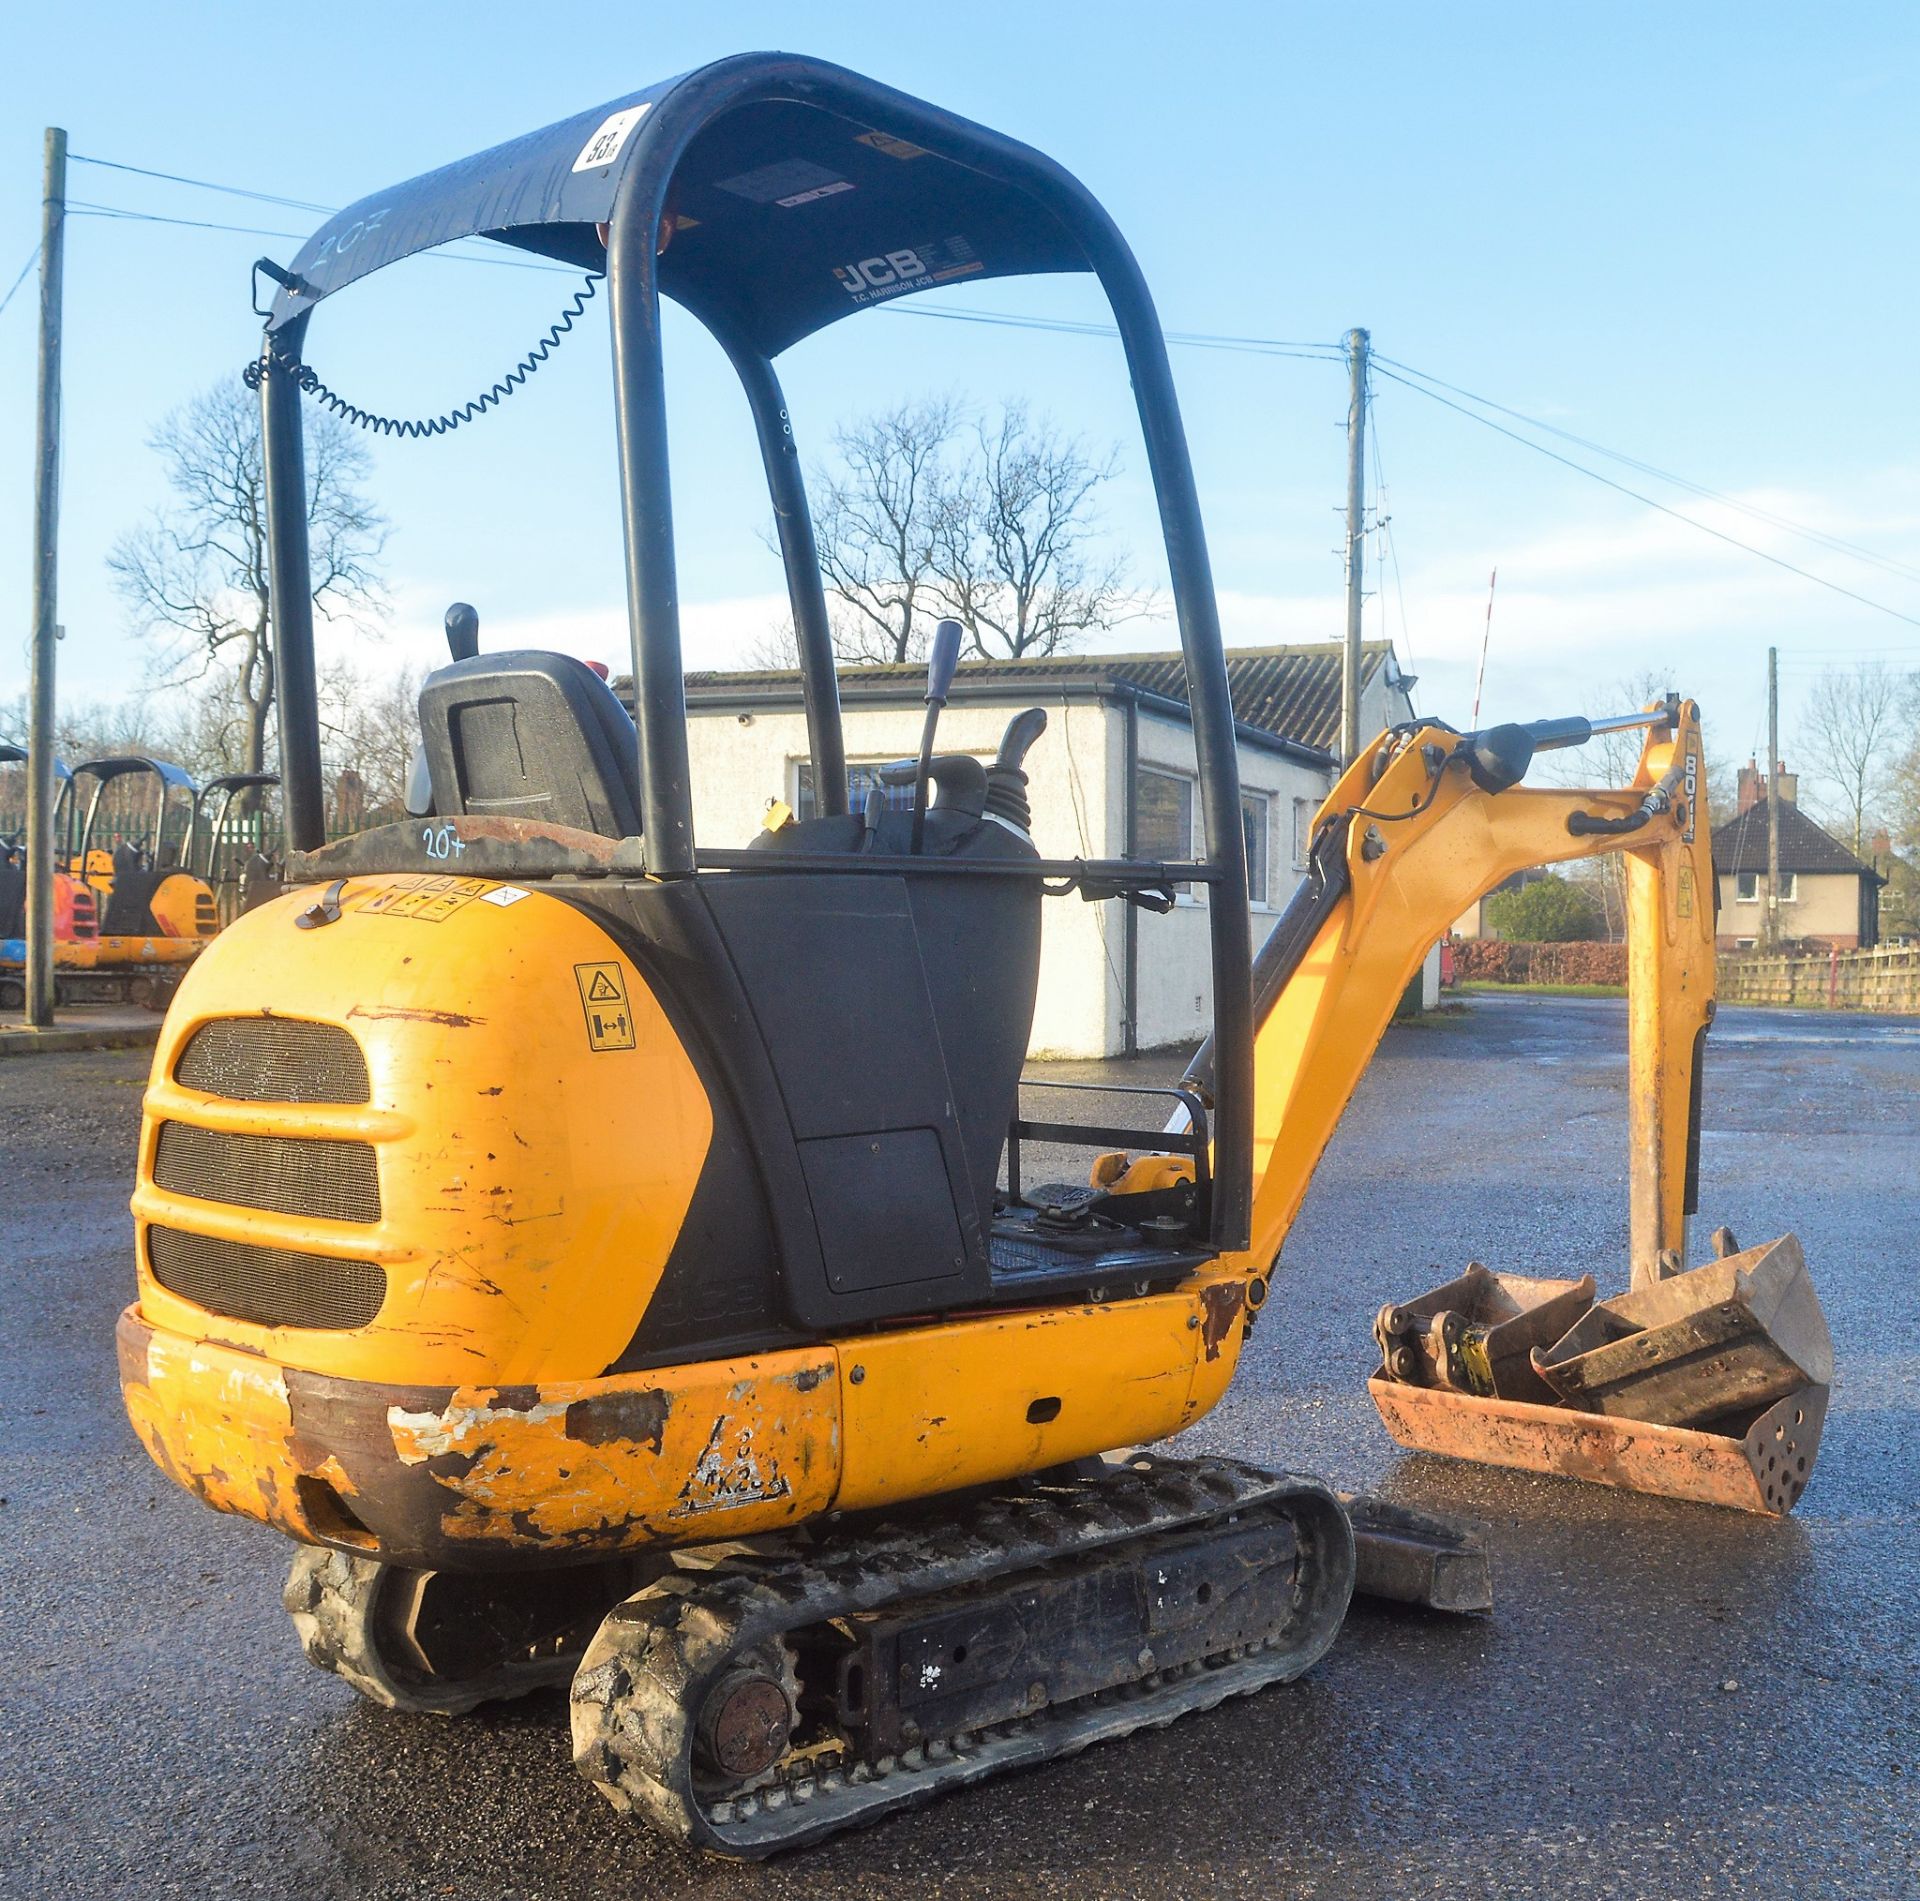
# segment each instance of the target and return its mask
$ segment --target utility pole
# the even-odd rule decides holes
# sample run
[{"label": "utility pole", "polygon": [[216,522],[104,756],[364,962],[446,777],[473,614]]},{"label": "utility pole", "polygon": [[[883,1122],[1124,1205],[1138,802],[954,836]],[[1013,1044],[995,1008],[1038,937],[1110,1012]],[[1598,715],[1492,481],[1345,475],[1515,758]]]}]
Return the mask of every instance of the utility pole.
[{"label": "utility pole", "polygon": [[26,913],[26,1022],[38,1028],[54,1021],[54,779],[56,580],[58,529],[61,332],[67,145],[65,129],[46,129],[40,276],[40,314],[35,482],[27,832],[28,882]]},{"label": "utility pole", "polygon": [[1364,443],[1369,332],[1357,327],[1348,331],[1346,339],[1350,365],[1350,401],[1347,431],[1348,461],[1346,524],[1346,627],[1341,680],[1341,764],[1351,764],[1360,747],[1361,645],[1364,566]]},{"label": "utility pole", "polygon": [[1767,782],[1767,897],[1764,921],[1766,949],[1777,949],[1779,941],[1779,892],[1780,886],[1778,785],[1780,773],[1777,648],[1770,647],[1768,653],[1768,732],[1769,766]]}]

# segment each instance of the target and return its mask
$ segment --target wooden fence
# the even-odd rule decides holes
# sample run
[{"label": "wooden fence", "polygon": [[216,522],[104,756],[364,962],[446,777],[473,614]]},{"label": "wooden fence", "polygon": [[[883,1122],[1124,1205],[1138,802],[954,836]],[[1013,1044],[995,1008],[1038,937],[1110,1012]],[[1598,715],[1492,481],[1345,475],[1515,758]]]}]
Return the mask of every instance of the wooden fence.
[{"label": "wooden fence", "polygon": [[1718,968],[1718,1000],[1728,1004],[1763,1004],[1901,1014],[1920,1014],[1920,946],[1912,945],[1862,951],[1835,951],[1805,955],[1734,954],[1720,957]]}]

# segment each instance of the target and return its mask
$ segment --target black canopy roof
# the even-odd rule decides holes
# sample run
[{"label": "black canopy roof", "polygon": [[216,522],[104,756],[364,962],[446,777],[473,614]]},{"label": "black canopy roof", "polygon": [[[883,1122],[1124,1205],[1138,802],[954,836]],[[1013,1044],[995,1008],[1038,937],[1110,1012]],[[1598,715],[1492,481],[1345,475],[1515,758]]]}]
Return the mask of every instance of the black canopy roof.
[{"label": "black canopy roof", "polygon": [[362,200],[328,220],[292,260],[297,287],[277,295],[268,329],[285,327],[324,298],[386,264],[476,234],[587,269],[605,268],[603,237],[623,176],[646,146],[648,126],[681,116],[661,107],[689,91],[713,102],[673,166],[659,269],[660,288],[711,326],[771,356],[821,327],[880,300],[960,280],[1091,268],[1080,247],[1057,219],[1013,179],[1022,172],[1058,173],[1044,156],[975,124],[817,61],[761,53],[739,56],[656,84]]}]

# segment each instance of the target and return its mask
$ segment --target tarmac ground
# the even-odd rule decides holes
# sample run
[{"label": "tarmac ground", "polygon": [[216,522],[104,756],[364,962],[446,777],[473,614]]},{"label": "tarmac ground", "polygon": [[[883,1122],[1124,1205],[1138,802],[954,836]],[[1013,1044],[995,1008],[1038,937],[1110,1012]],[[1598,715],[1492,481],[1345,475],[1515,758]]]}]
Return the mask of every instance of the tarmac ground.
[{"label": "tarmac ground", "polygon": [[[1373,1312],[1479,1259],[1494,1267],[1626,1281],[1625,1018],[1620,1002],[1476,997],[1462,1011],[1393,1028],[1324,1160],[1231,1393],[1178,1448],[1229,1452],[1484,1522],[1492,1537],[1497,1605],[1490,1618],[1459,1619],[1357,1606],[1332,1654],[1300,1683],[960,1794],[871,1830],[755,1868],[705,1861],[621,1820],[573,1770],[558,1692],[453,1721],[382,1713],[305,1663],[277,1600],[291,1550],[275,1533],[208,1512],[163,1480],[134,1441],[118,1406],[111,1327],[132,1289],[130,1187],[145,1051],[52,1053],[0,1066],[0,1325],[10,1375],[0,1416],[1,1895],[384,1897],[1186,1896],[1439,1897],[1914,1897],[1920,1881],[1920,1021],[1725,1009],[1709,1040],[1698,1236],[1724,1220],[1747,1242],[1796,1231],[1823,1295],[1840,1366],[1821,1459],[1797,1512],[1782,1522],[1407,1454],[1392,1447],[1364,1395]],[[1115,1074],[1161,1081],[1167,1062],[1145,1058]]]}]

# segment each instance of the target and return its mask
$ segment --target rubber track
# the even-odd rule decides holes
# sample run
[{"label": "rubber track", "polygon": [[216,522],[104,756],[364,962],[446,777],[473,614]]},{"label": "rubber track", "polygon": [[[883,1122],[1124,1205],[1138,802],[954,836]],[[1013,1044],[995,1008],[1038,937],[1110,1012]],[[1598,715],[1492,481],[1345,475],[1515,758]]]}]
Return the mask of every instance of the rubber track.
[{"label": "rubber track", "polygon": [[[616,1607],[602,1624],[575,1676],[571,1694],[575,1764],[615,1804],[675,1839],[731,1857],[753,1860],[873,1821],[1004,1770],[1044,1762],[1298,1676],[1322,1656],[1339,1631],[1353,1583],[1354,1550],[1350,1523],[1335,1496],[1318,1483],[1223,1459],[1172,1461],[1144,1455],[1090,1477],[1054,1487],[1033,1485],[906,1517],[774,1563],[746,1554],[662,1578]],[[1293,1521],[1300,1546],[1293,1622],[1267,1641],[991,1727],[918,1745],[876,1764],[791,1757],[766,1785],[733,1796],[701,1797],[694,1786],[691,1728],[706,1694],[732,1660],[772,1639],[843,1616],[894,1609],[925,1597],[1235,1514],[1275,1509]]]}]

